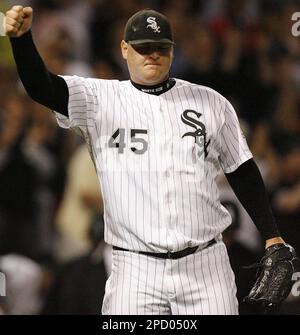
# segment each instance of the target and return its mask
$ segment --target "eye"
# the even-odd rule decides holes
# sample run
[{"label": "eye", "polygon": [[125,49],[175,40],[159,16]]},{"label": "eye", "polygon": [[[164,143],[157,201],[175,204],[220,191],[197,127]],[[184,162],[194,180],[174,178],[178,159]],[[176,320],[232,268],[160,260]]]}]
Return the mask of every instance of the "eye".
[{"label": "eye", "polygon": [[151,53],[151,46],[146,46],[140,45],[142,46],[135,46],[134,49],[139,53],[143,55]]},{"label": "eye", "polygon": [[155,47],[155,51],[156,51],[162,54],[162,55],[166,55],[171,52],[172,46],[168,44],[160,44]]},{"label": "eye", "polygon": [[134,50],[140,54],[144,55],[148,55],[154,52],[158,52],[164,54],[169,53],[171,49],[171,46],[167,44],[165,45],[157,44],[159,45],[152,44],[148,44],[150,45],[133,45]]},{"label": "eye", "polygon": [[171,46],[169,45],[160,45],[162,46],[157,46],[157,51],[160,52],[165,53],[170,51],[171,50]]}]

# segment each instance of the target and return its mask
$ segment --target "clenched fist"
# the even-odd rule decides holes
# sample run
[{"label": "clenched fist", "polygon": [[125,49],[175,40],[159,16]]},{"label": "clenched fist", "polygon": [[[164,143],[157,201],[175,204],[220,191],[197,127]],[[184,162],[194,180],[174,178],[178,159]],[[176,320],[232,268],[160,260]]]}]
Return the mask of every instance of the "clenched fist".
[{"label": "clenched fist", "polygon": [[24,34],[31,29],[32,23],[33,11],[31,7],[27,7],[23,8],[22,6],[13,6],[10,10],[6,12],[6,16],[5,27],[7,36],[12,37],[20,37]]}]

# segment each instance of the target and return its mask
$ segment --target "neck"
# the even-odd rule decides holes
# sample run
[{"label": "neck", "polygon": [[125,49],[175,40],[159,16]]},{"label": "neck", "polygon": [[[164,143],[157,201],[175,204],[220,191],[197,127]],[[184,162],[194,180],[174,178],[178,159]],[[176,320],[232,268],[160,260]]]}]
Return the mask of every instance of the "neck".
[{"label": "neck", "polygon": [[176,82],[175,81],[174,79],[170,78],[169,78],[161,83],[154,85],[144,85],[136,83],[135,82],[131,80],[132,85],[136,88],[145,93],[156,95],[159,95],[166,92],[174,86]]}]

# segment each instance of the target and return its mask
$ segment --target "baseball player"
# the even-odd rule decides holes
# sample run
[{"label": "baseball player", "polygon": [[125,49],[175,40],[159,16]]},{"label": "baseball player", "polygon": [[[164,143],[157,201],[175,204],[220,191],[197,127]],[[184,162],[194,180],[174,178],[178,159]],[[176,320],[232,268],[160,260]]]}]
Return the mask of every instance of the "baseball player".
[{"label": "baseball player", "polygon": [[[268,203],[263,181],[242,133],[233,107],[224,97],[212,89],[169,77],[169,72],[173,58],[174,41],[168,19],[162,14],[150,9],[140,11],[129,18],[124,31],[124,38],[121,42],[121,52],[130,72],[130,81],[107,80],[55,75],[47,70],[34,44],[31,33],[33,11],[30,7],[14,6],[6,15],[6,33],[10,38],[19,75],[29,95],[35,100],[53,110],[60,127],[76,130],[86,139],[96,168],[104,199],[105,211],[105,241],[113,247],[113,258],[112,271],[107,283],[102,309],[102,314],[238,314],[235,281],[221,233],[231,222],[230,214],[221,206],[215,179],[222,169],[235,193],[252,218],[266,242],[266,251],[273,255],[283,250],[288,254],[284,259],[290,261],[291,249],[281,238]],[[249,301],[259,301],[256,291],[248,296]]]}]

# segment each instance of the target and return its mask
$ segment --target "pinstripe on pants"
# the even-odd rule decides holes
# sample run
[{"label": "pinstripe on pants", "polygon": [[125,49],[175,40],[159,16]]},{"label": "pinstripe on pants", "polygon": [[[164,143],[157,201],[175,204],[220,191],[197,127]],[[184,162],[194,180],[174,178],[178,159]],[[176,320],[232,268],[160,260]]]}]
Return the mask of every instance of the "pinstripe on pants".
[{"label": "pinstripe on pants", "polygon": [[108,315],[189,315],[227,315],[238,314],[238,308],[234,275],[231,269],[226,249],[224,242],[220,242],[208,248],[177,260],[161,259],[124,251],[113,251],[113,265],[111,274],[106,285],[106,291],[101,314]]}]

